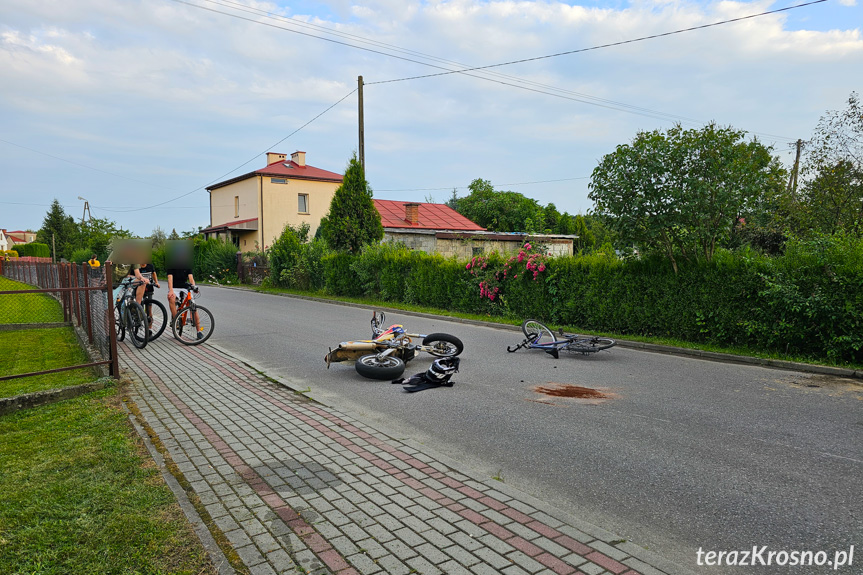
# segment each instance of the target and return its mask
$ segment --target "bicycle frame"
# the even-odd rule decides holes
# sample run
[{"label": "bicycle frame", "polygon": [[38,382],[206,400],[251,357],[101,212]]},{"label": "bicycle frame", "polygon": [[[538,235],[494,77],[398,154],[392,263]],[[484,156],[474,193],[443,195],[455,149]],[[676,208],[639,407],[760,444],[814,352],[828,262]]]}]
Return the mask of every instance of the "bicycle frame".
[{"label": "bicycle frame", "polygon": [[199,320],[194,301],[199,296],[196,292],[193,296],[193,289],[188,289],[188,285],[185,294],[185,296],[182,301],[177,303],[177,315],[182,316],[182,321],[184,325],[186,324],[189,312],[193,313],[195,317],[194,320],[196,327],[200,320]]},{"label": "bicycle frame", "polygon": [[529,349],[540,349],[550,353],[560,349],[579,340],[583,336],[575,335],[570,335],[563,339],[543,344],[537,343],[529,339],[525,339],[519,344],[513,347],[511,346],[507,346],[507,351],[514,352],[522,348]]},{"label": "bicycle frame", "polygon": [[120,320],[125,328],[124,317],[124,313],[127,302],[135,300],[135,293],[138,287],[144,283],[136,280],[130,281],[122,280],[119,286],[124,288],[115,304],[119,307]]},{"label": "bicycle frame", "polygon": [[[565,334],[562,329],[557,330],[560,339],[547,327],[535,320],[527,319],[522,325],[522,329],[526,337],[523,341],[515,346],[507,346],[507,352],[514,352],[520,349],[540,349],[558,359],[560,350],[576,353],[587,354],[605,350],[617,344],[614,340],[597,336],[573,334]],[[553,337],[553,341],[540,342],[544,332]],[[528,331],[528,325],[539,331]]]}]

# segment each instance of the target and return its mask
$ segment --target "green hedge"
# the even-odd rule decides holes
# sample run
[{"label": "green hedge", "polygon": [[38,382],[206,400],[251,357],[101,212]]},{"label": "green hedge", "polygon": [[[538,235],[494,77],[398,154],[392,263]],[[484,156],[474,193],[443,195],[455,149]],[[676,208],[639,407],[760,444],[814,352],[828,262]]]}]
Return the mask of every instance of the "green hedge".
[{"label": "green hedge", "polygon": [[[727,346],[740,346],[834,360],[863,362],[863,240],[850,238],[828,237],[805,241],[790,240],[784,256],[771,258],[748,252],[719,252],[712,262],[682,262],[676,275],[665,258],[650,257],[625,262],[607,254],[551,258],[535,280],[529,272],[501,281],[502,296],[493,302],[479,295],[479,280],[465,268],[466,262],[389,245],[367,247],[359,256],[333,252],[320,257],[320,273],[324,290],[334,295],[361,296],[470,313],[479,313],[520,319],[529,317],[586,330],[621,334],[664,337]],[[498,257],[492,264],[499,266],[504,262]]]},{"label": "green hedge", "polygon": [[14,247],[15,251],[17,251],[20,257],[51,257],[50,249],[47,244],[32,242],[27,244],[19,244]]}]

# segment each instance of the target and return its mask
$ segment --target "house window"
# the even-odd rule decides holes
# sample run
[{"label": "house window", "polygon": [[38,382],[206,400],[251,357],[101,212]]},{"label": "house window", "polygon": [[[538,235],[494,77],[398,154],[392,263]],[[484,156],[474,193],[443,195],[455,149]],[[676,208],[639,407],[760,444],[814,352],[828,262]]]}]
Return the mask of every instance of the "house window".
[{"label": "house window", "polygon": [[275,177],[271,178],[271,183],[276,184],[286,184],[288,183],[286,178],[278,178]]},{"label": "house window", "polygon": [[309,205],[308,194],[298,194],[298,213],[309,213]]},{"label": "house window", "polygon": [[235,203],[234,201],[235,207],[235,217],[239,217],[239,196],[235,196]]},{"label": "house window", "polygon": [[484,252],[484,248],[482,247],[473,247],[472,250],[472,255],[475,256],[481,256]]}]

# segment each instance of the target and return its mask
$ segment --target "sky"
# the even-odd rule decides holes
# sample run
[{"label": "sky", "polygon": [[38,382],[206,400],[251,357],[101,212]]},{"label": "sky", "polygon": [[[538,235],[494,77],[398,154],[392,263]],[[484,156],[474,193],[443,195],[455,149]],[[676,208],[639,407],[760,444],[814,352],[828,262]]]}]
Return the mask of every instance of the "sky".
[{"label": "sky", "polygon": [[[643,131],[670,129],[676,122],[697,129],[711,122],[741,130],[771,146],[787,166],[793,162],[793,141],[810,138],[822,114],[844,108],[851,91],[863,92],[863,0],[830,0],[764,16],[641,41],[632,40],[804,4],[805,0],[753,1],[622,0],[544,1],[406,0],[258,1],[242,0],[4,0],[0,5],[0,229],[38,229],[55,197],[76,220],[82,218],[85,198],[94,217],[109,218],[139,236],[149,236],[156,227],[182,232],[210,225],[207,185],[264,167],[266,152],[305,151],[307,164],[341,173],[358,145],[357,77],[364,76],[365,173],[377,199],[444,202],[476,178],[489,179],[496,189],[516,191],[574,214],[590,211],[589,176],[601,158]],[[516,61],[529,61],[462,73],[414,77]]]}]

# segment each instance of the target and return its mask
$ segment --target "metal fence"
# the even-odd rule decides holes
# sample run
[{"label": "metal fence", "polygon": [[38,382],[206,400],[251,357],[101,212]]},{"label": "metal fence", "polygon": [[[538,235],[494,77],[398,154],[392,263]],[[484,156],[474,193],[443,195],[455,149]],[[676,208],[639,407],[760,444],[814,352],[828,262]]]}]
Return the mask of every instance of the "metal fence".
[{"label": "metal fence", "polygon": [[270,269],[266,264],[266,258],[256,257],[249,259],[240,252],[236,252],[236,272],[240,283],[256,285],[261,285],[263,279],[269,276]]},{"label": "metal fence", "polygon": [[[98,367],[114,377],[118,376],[118,369],[114,321],[110,263],[95,269],[86,264],[63,263],[57,264],[37,262],[0,261],[0,276],[25,284],[33,289],[0,291],[4,301],[0,321],[5,329],[28,328],[40,325],[72,325],[76,330],[79,339],[85,346],[92,359],[91,363],[42,372],[37,374],[87,367]],[[45,295],[50,296],[56,303],[46,300]],[[38,373],[17,375],[22,377]]]}]

